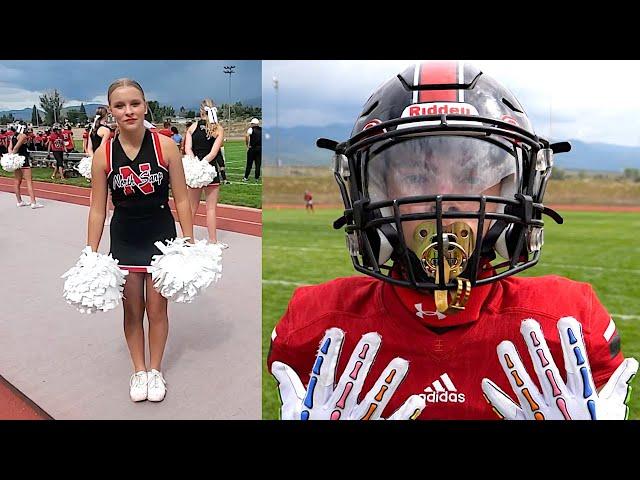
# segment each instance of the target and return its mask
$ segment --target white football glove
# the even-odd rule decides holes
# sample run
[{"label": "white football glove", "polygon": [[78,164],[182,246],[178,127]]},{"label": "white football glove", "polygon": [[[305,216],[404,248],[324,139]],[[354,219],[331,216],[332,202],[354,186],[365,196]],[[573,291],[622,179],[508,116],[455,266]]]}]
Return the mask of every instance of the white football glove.
[{"label": "white football glove", "polygon": [[567,376],[566,384],[562,379],[537,321],[529,319],[523,321],[520,330],[525,341],[543,392],[542,395],[527,372],[512,342],[504,341],[498,345],[497,350],[500,362],[519,401],[519,406],[492,381],[486,378],[482,379],[482,390],[496,413],[502,418],[513,420],[546,420],[555,419],[563,420],[627,419],[629,411],[627,404],[631,390],[630,383],[638,369],[638,362],[633,358],[625,359],[598,394],[593,379],[580,323],[574,317],[563,317],[557,322]]},{"label": "white football glove", "polygon": [[[358,405],[357,399],[362,389],[366,377],[380,347],[381,339],[379,334],[372,332],[363,335],[351,356],[343,374],[334,388],[335,374],[344,338],[344,332],[336,327],[327,330],[319,348],[306,391],[298,376],[292,368],[282,362],[274,361],[272,365],[272,373],[276,378],[282,403],[281,412],[281,420],[308,420],[312,419],[335,420],[372,420],[381,419],[381,414],[407,373],[408,369],[408,362],[400,358],[393,358],[373,387]],[[415,419],[425,407],[425,396],[411,395],[403,405],[390,416],[388,420],[402,420]]]}]

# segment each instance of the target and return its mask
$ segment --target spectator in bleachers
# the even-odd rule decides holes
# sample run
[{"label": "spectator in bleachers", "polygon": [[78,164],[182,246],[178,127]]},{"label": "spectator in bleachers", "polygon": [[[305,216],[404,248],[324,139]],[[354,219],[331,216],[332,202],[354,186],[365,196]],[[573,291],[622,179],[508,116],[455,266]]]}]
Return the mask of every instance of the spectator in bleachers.
[{"label": "spectator in bleachers", "polygon": [[173,135],[173,133],[171,129],[171,124],[168,120],[163,123],[163,129],[158,130],[158,134],[159,133],[166,136],[171,138]]},{"label": "spectator in bleachers", "polygon": [[0,132],[0,155],[2,155],[8,153],[8,149],[7,138],[8,138],[6,129],[1,127]]},{"label": "spectator in bleachers", "polygon": [[182,135],[179,134],[178,131],[177,127],[173,126],[172,125],[171,130],[173,134],[172,137],[171,137],[178,146],[179,148],[181,144],[183,139]]}]

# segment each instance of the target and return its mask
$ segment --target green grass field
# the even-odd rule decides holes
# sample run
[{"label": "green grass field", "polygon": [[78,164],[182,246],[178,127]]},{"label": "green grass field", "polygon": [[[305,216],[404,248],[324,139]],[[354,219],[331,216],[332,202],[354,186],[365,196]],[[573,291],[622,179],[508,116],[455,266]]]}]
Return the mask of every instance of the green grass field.
[{"label": "green grass field", "polygon": [[[635,326],[640,320],[640,246],[637,240],[637,233],[640,229],[640,216],[636,213],[607,213],[565,212],[565,225],[557,226],[550,219],[547,224],[543,254],[539,265],[525,272],[529,277],[554,273],[576,280],[590,282],[594,287],[601,301],[612,315],[622,338],[622,347],[625,355],[640,359],[640,330]],[[332,230],[331,223],[342,213],[337,210],[317,210],[313,215],[302,209],[268,209],[263,212],[263,408],[263,419],[278,419],[279,402],[275,381],[265,368],[271,332],[284,311],[294,289],[301,284],[315,284],[340,276],[355,274],[345,246],[344,232]],[[640,419],[640,385],[632,393],[630,418]]]},{"label": "green grass field", "polygon": [[[227,178],[232,183],[228,185],[224,184],[220,188],[219,203],[257,208],[262,208],[262,180],[255,182],[253,169],[248,183],[241,182],[246,164],[246,149],[244,141],[228,140],[225,144],[225,154]],[[32,168],[32,175],[35,180],[47,182],[51,182],[52,168]],[[90,183],[82,177],[64,179],[62,183],[58,178],[57,182],[71,185],[90,187]],[[13,177],[13,174],[0,169],[0,176]],[[81,151],[82,141],[75,140],[76,150]]]}]

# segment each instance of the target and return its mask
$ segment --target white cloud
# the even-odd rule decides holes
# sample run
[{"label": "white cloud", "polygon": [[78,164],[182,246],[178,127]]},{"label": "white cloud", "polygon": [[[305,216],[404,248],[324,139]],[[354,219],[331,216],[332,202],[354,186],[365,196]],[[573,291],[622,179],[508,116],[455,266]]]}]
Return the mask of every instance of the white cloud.
[{"label": "white cloud", "polygon": [[[625,145],[640,146],[640,123],[637,113],[640,109],[640,96],[627,94],[626,90],[634,88],[640,77],[640,61],[522,61],[470,60],[474,64],[509,88],[520,101],[531,118],[538,134],[548,137],[551,117],[551,133],[554,138],[575,138],[589,142],[604,142]],[[362,105],[373,91],[384,82],[414,62],[395,61],[267,61],[263,63],[263,98],[265,123],[272,123],[275,101],[272,78],[275,74],[279,80],[279,122],[282,126],[303,125],[321,126],[339,121],[352,122]]]},{"label": "white cloud", "polygon": [[101,95],[97,95],[91,99],[88,103],[98,103],[103,105],[107,105],[107,95],[105,94]]},{"label": "white cloud", "polygon": [[18,110],[26,108],[31,108],[34,104],[39,106],[39,98],[42,92],[36,91],[31,91],[12,86],[0,82],[0,110]]}]

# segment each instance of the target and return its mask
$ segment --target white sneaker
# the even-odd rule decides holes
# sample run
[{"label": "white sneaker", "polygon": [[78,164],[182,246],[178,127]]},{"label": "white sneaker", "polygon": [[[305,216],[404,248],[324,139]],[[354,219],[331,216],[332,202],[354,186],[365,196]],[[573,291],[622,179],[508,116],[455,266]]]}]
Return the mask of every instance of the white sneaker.
[{"label": "white sneaker", "polygon": [[148,382],[147,371],[140,371],[133,374],[130,379],[130,397],[132,401],[137,402],[142,401],[147,399],[148,391],[147,386]]},{"label": "white sneaker", "polygon": [[219,242],[214,243],[219,246],[220,246],[221,249],[228,249],[229,247],[229,245],[225,243],[221,242],[217,241]]},{"label": "white sneaker", "polygon": [[22,201],[17,203],[17,207],[29,206],[30,204],[27,202],[23,200]]},{"label": "white sneaker", "polygon": [[32,209],[42,208],[45,206],[41,204],[37,203],[31,203],[30,205]]},{"label": "white sneaker", "polygon": [[154,369],[148,372],[148,394],[147,398],[149,401],[158,402],[162,401],[165,397],[166,393],[166,382],[163,377],[162,373]]}]

